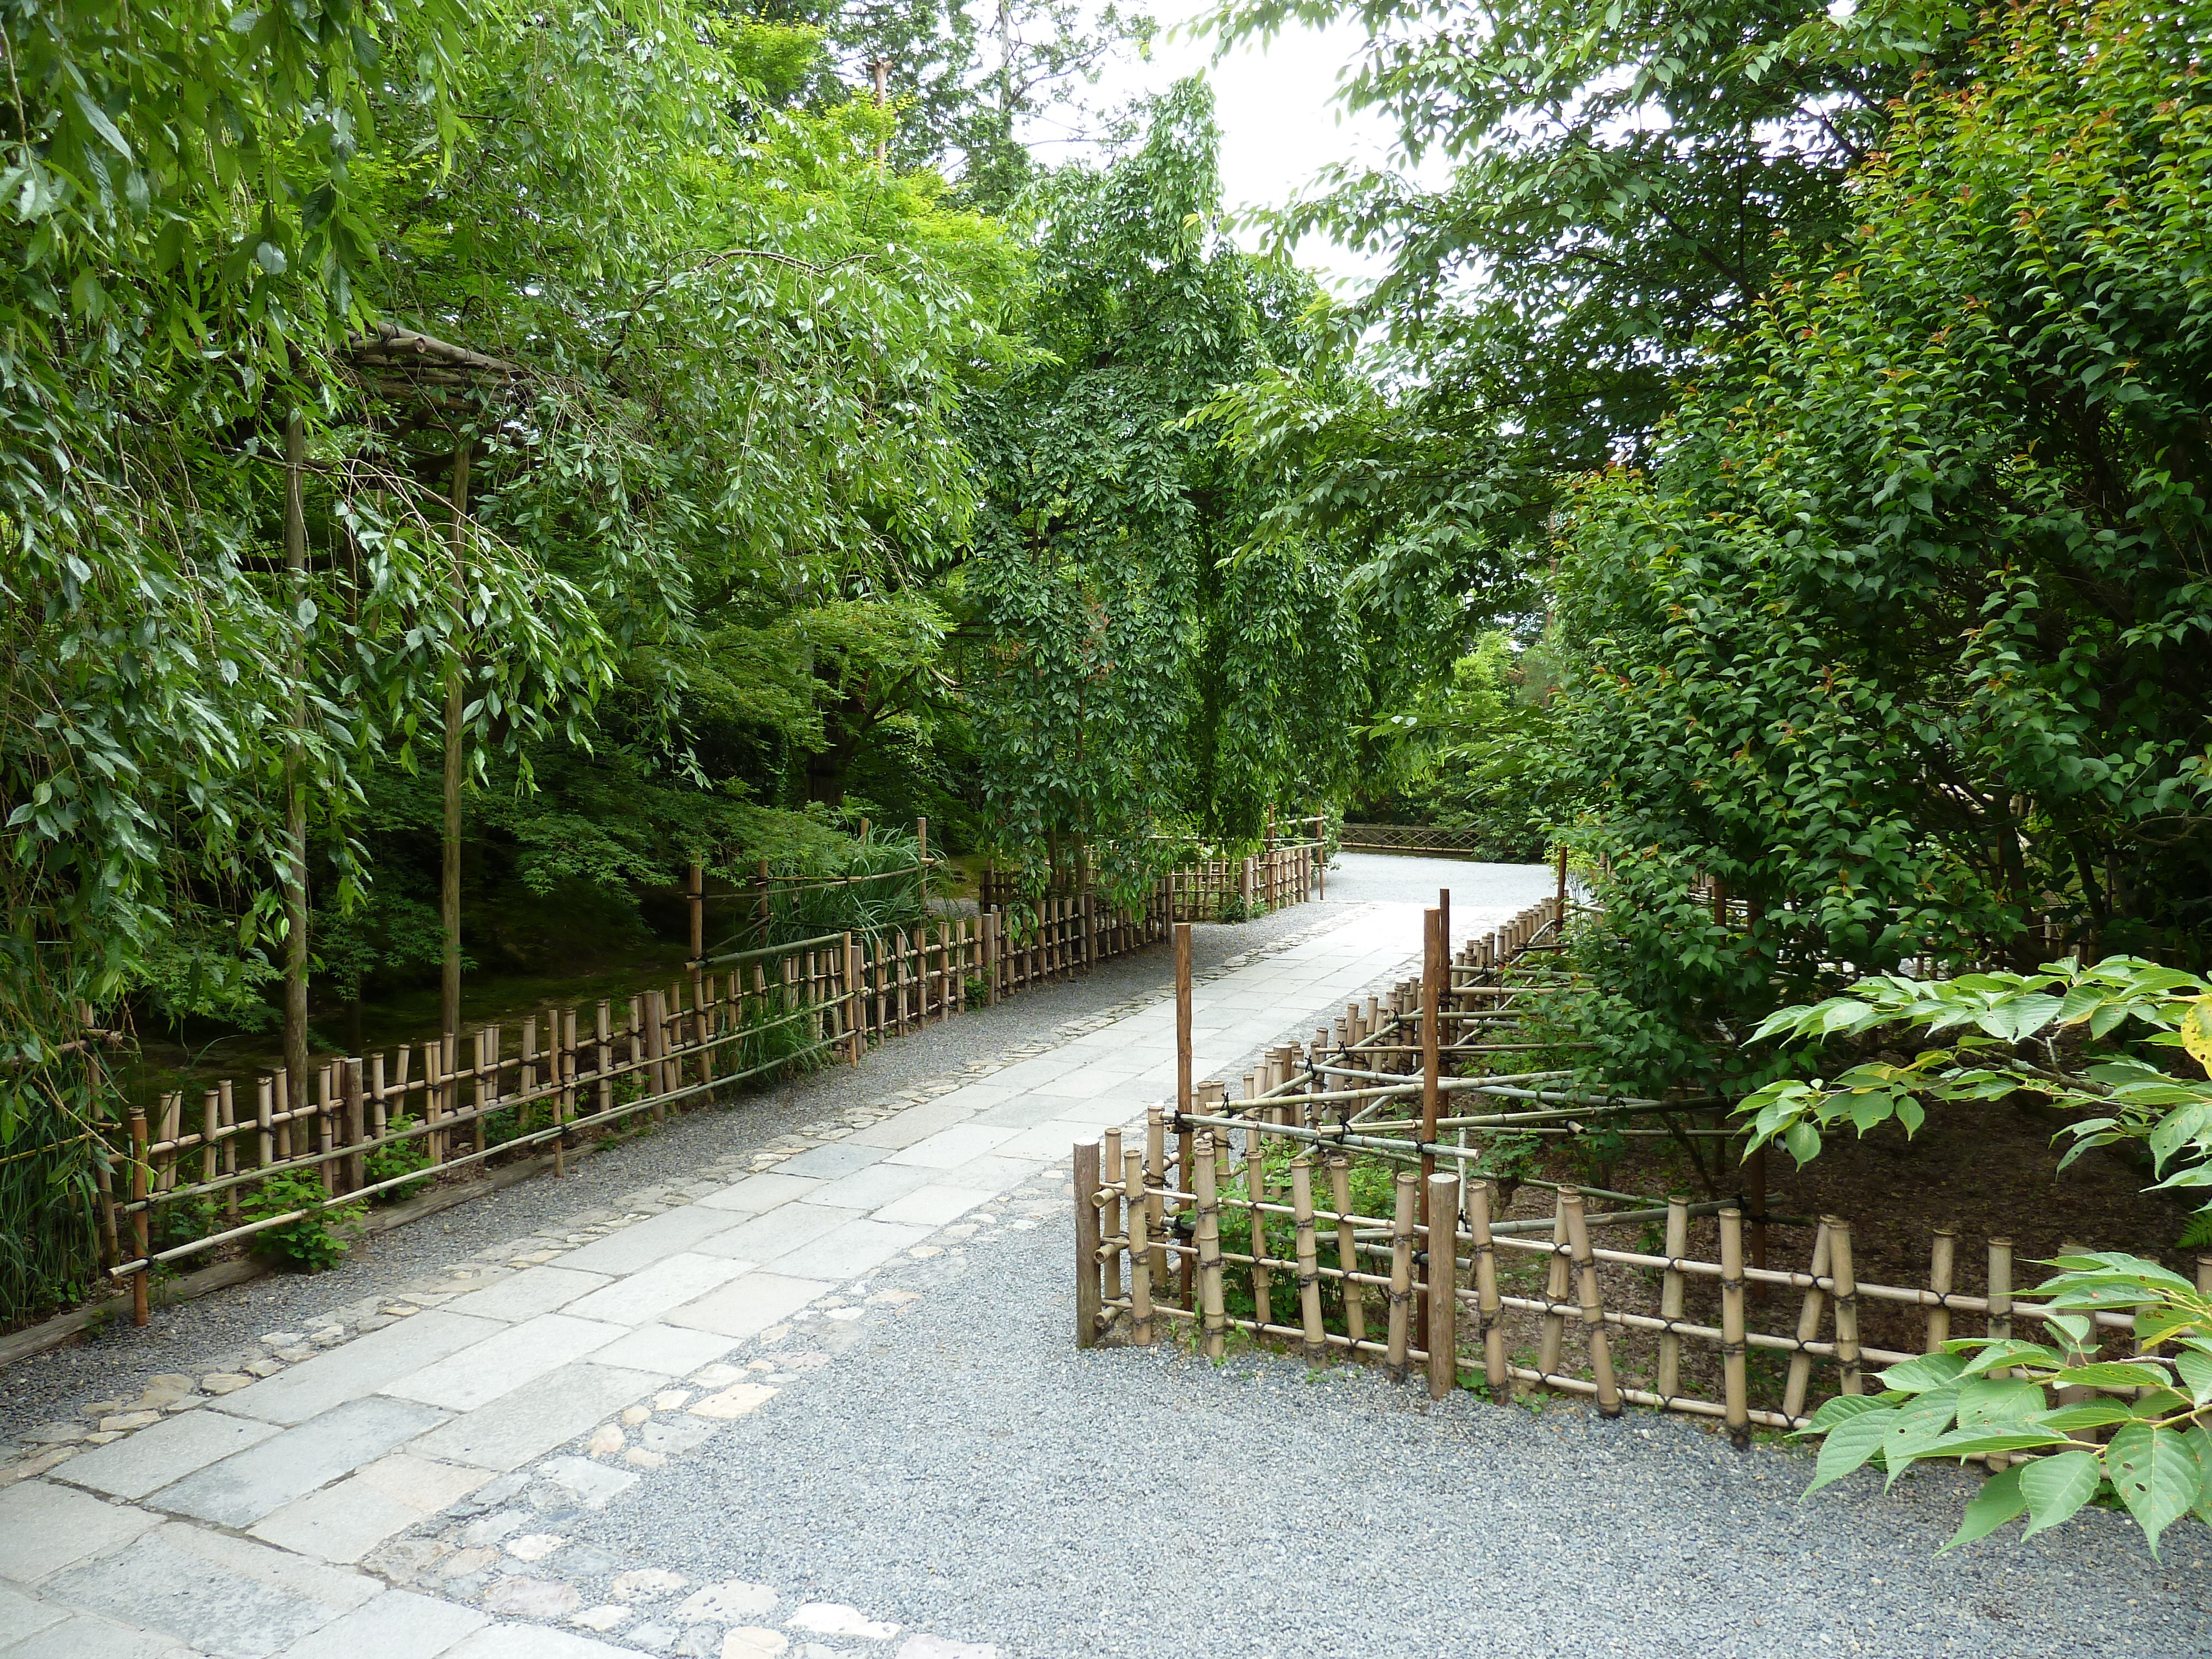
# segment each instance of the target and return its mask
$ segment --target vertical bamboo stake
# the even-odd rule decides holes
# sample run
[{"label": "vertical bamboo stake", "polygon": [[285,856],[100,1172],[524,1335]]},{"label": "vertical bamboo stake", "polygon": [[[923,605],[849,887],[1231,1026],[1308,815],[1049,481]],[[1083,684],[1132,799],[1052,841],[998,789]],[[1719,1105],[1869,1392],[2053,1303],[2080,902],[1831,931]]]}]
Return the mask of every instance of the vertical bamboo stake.
[{"label": "vertical bamboo stake", "polygon": [[1722,1314],[1725,1421],[1732,1438],[1740,1448],[1748,1444],[1748,1413],[1746,1362],[1742,1212],[1732,1207],[1721,1212],[1719,1219],[1722,1251]]},{"label": "vertical bamboo stake", "polygon": [[142,1328],[149,1323],[149,1283],[150,1277],[150,1211],[143,1204],[149,1195],[148,1123],[143,1111],[134,1111],[129,1121],[132,1151],[131,1188],[131,1200],[139,1206],[132,1214],[133,1243],[140,1267],[132,1279],[133,1324]]},{"label": "vertical bamboo stake", "polygon": [[854,1066],[860,1065],[865,1041],[865,1015],[862,1002],[862,967],[860,949],[851,931],[842,933],[845,997],[845,1018],[850,1063]]},{"label": "vertical bamboo stake", "polygon": [[1491,1211],[1492,1187],[1488,1181],[1472,1182],[1468,1192],[1479,1323],[1484,1353],[1486,1377],[1492,1399],[1503,1404],[1510,1396],[1510,1377],[1508,1374]]},{"label": "vertical bamboo stake", "polygon": [[557,1132],[553,1139],[556,1178],[566,1177],[568,1136],[567,1126],[574,1115],[577,1038],[575,1012],[570,1009],[561,1012],[561,1038],[556,1056],[557,1078],[560,1086],[555,1103],[555,1127]]},{"label": "vertical bamboo stake", "polygon": [[1249,1201],[1252,1262],[1249,1272],[1255,1304],[1255,1317],[1262,1325],[1272,1322],[1272,1277],[1266,1264],[1267,1252],[1266,1216],[1261,1206],[1267,1200],[1266,1154],[1261,1131],[1262,1110],[1255,1103],[1255,1078],[1247,1074],[1244,1102],[1248,1123],[1245,1132],[1245,1172]]},{"label": "vertical bamboo stake", "polygon": [[1684,1317],[1686,1288],[1685,1275],[1676,1265],[1686,1256],[1689,1197],[1685,1194],[1668,1196],[1665,1250],[1669,1265],[1662,1273],[1660,1316],[1670,1326],[1659,1338],[1656,1385],[1662,1400],[1670,1401],[1680,1394],[1680,1337],[1671,1327]]},{"label": "vertical bamboo stake", "polygon": [[1456,1239],[1459,1181],[1455,1174],[1437,1173],[1427,1180],[1429,1225],[1427,1237],[1427,1340],[1429,1392],[1433,1399],[1445,1398],[1456,1386]]},{"label": "vertical bamboo stake", "polygon": [[[1747,1199],[1750,1207],[1751,1265],[1764,1270],[1768,1267],[1767,1200],[1768,1165],[1766,1146],[1763,1145],[1751,1152],[1745,1161]],[[1752,1287],[1753,1297],[1762,1302],[1767,1299],[1767,1286],[1760,1283]]]},{"label": "vertical bamboo stake", "polygon": [[293,1103],[289,1093],[288,1074],[281,1070],[273,1074],[275,1091],[275,1109],[272,1115],[276,1126],[276,1158],[281,1161],[289,1161],[293,1154],[293,1137],[291,1125]]},{"label": "vertical bamboo stake", "polygon": [[1151,1286],[1152,1280],[1146,1223],[1149,1203],[1146,1191],[1143,1157],[1138,1150],[1131,1147],[1124,1154],[1124,1198],[1129,1246],[1132,1322],[1132,1341],[1138,1346],[1152,1345]]},{"label": "vertical bamboo stake", "polygon": [[1597,1267],[1589,1242],[1583,1195],[1578,1191],[1562,1193],[1569,1241],[1577,1275],[1578,1300],[1601,1414],[1613,1418],[1620,1415],[1621,1402],[1609,1352],[1609,1339],[1604,1321]]},{"label": "vertical bamboo stake", "polygon": [[1419,1177],[1412,1170],[1403,1169],[1396,1174],[1392,1234],[1392,1253],[1386,1352],[1386,1373],[1394,1382],[1403,1382],[1407,1371],[1409,1315],[1412,1295],[1413,1239]]},{"label": "vertical bamboo stake", "polygon": [[1565,1326],[1565,1304],[1569,1288],[1569,1266],[1564,1194],[1555,1202],[1552,1252],[1548,1259],[1544,1298],[1547,1305],[1540,1340],[1538,1370],[1547,1378],[1559,1373]]},{"label": "vertical bamboo stake", "polygon": [[[1930,1290],[1938,1296],[1948,1297],[1953,1288],[1956,1233],[1946,1228],[1935,1231],[1931,1244]],[[1948,1307],[1939,1304],[1927,1310],[1925,1352],[1939,1352],[1950,1336],[1951,1321]]]},{"label": "vertical bamboo stake", "polygon": [[1145,1162],[1152,1190],[1146,1200],[1147,1237],[1153,1241],[1148,1282],[1164,1295],[1170,1294],[1169,1260],[1165,1247],[1164,1201],[1157,1190],[1165,1184],[1165,1115],[1163,1107],[1157,1104],[1147,1107]]},{"label": "vertical bamboo stake", "polygon": [[1199,1133],[1194,1146],[1195,1241],[1198,1257],[1201,1351],[1206,1358],[1218,1361],[1225,1356],[1226,1327],[1219,1230],[1219,1175],[1216,1142],[1211,1130]]},{"label": "vertical bamboo stake", "polygon": [[220,1094],[216,1089],[204,1091],[202,1121],[201,1182],[209,1183],[216,1178],[218,1170],[219,1111]]},{"label": "vertical bamboo stake", "polygon": [[[226,1176],[237,1174],[238,1150],[234,1084],[227,1078],[218,1085],[218,1118],[223,1134],[221,1158],[221,1173]],[[224,1203],[228,1225],[239,1225],[240,1202],[240,1188],[234,1184],[225,1190]],[[106,1218],[111,1234],[112,1230],[112,1215]]]},{"label": "vertical bamboo stake", "polygon": [[[1421,985],[1421,1015],[1422,1113],[1420,1176],[1424,1226],[1433,1226],[1435,1218],[1427,1210],[1436,1170],[1435,1147],[1440,1103],[1440,1006],[1444,973],[1442,912],[1432,908],[1425,912],[1424,961]],[[1422,1302],[1420,1312],[1420,1345],[1431,1346],[1428,1301]]]},{"label": "vertical bamboo stake", "polygon": [[[1810,1376],[1812,1357],[1801,1347],[1790,1358],[1782,1409],[1784,1414],[1794,1419],[1802,1417]],[[1813,1340],[1819,1334],[1824,1304],[1824,1292],[1817,1282],[1805,1291],[1796,1329],[1797,1340],[1802,1344]],[[1829,1275],[1832,1249],[1830,1230],[1824,1221],[1817,1231],[1808,1271],[1811,1277],[1817,1281]]]},{"label": "vertical bamboo stake", "polygon": [[986,909],[979,918],[981,926],[986,1006],[994,1006],[999,1000],[1000,970],[1000,915],[997,908]]},{"label": "vertical bamboo stake", "polygon": [[[1189,1118],[1194,1102],[1192,1021],[1193,1000],[1191,936],[1188,924],[1179,924],[1175,932],[1175,984],[1176,988],[1177,1162],[1179,1188],[1195,1191],[1190,1176],[1193,1152],[1193,1135]],[[1186,1255],[1180,1264],[1179,1289],[1182,1306],[1192,1307],[1192,1261]]]},{"label": "vertical bamboo stake", "polygon": [[[2008,1340],[2013,1335],[2012,1240],[1995,1237],[1988,1242],[1987,1335],[1994,1340]],[[1989,1374],[1994,1378],[2009,1377],[2012,1367],[1992,1368]]]},{"label": "vertical bamboo stake", "polygon": [[1333,1203],[1338,1214],[1336,1249],[1337,1266],[1342,1275],[1341,1293],[1347,1336],[1357,1344],[1366,1338],[1364,1291],[1350,1277],[1358,1269],[1355,1230],[1351,1218],[1350,1158],[1340,1151],[1328,1157],[1328,1169]]},{"label": "vertical bamboo stake", "polygon": [[257,1102],[257,1122],[258,1133],[258,1166],[265,1167],[275,1161],[275,1145],[272,1127],[273,1110],[273,1079],[264,1075],[258,1082]]},{"label": "vertical bamboo stake", "polygon": [[[1103,1199],[1100,1222],[1103,1238],[1108,1240],[1123,1237],[1124,1232],[1119,1193],[1120,1172],[1124,1165],[1121,1129],[1109,1128],[1103,1136]],[[1121,1248],[1116,1247],[1107,1251],[1103,1263],[1103,1301],[1117,1301],[1121,1294]]]},{"label": "vertical bamboo stake", "polygon": [[1863,1393],[1856,1284],[1851,1252],[1850,1222],[1839,1217],[1828,1216],[1821,1218],[1830,1234],[1832,1276],[1834,1282],[1836,1356],[1840,1374],[1839,1392],[1850,1396]]},{"label": "vertical bamboo stake", "polygon": [[342,1191],[355,1192],[366,1183],[365,1156],[361,1149],[364,1127],[363,1060],[356,1057],[349,1057],[343,1060],[343,1105],[342,1133],[343,1143],[352,1149],[342,1163]]},{"label": "vertical bamboo stake", "polygon": [[1318,1366],[1325,1361],[1327,1348],[1322,1325],[1316,1226],[1311,1181],[1312,1157],[1303,1153],[1291,1163],[1295,1243],[1296,1279],[1299,1294],[1304,1353],[1309,1366]]},{"label": "vertical bamboo stake", "polygon": [[1079,1141],[1073,1146],[1072,1165],[1076,1243],[1076,1341],[1079,1348],[1090,1348],[1096,1344],[1102,1310],[1099,1212],[1100,1148],[1097,1141]]}]

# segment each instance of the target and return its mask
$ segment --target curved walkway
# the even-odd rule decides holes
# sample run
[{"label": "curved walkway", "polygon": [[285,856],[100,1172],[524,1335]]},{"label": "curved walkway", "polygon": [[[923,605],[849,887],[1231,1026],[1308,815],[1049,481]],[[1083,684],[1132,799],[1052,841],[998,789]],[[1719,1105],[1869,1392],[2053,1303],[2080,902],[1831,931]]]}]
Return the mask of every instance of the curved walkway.
[{"label": "curved walkway", "polygon": [[[1966,1488],[1940,1470],[1911,1476],[1886,1498],[1865,1479],[1798,1509],[1805,1461],[1766,1448],[1740,1455],[1686,1422],[1639,1414],[1610,1424],[1558,1404],[1540,1414],[1390,1387],[1371,1370],[1248,1358],[1218,1370],[1173,1351],[1074,1351],[1066,1148],[1171,1086],[1172,1013],[1152,963],[1114,1000],[1103,973],[1060,1030],[881,1098],[823,1101],[821,1079],[790,1091],[799,1119],[760,1134],[757,1114],[694,1120],[689,1170],[351,1304],[327,1327],[271,1331],[239,1371],[159,1378],[134,1404],[148,1421],[94,1448],[63,1440],[52,1467],[0,1494],[0,1654],[604,1659],[623,1654],[1044,1659],[1058,1655],[1428,1656],[1468,1652],[2180,1656],[2212,1646],[2202,1532],[2176,1530],[2160,1568],[2113,1517],[2094,1514],[2032,1543],[1932,1559]],[[1323,906],[1273,919],[1274,949],[1215,945],[1197,999],[1200,1074],[1223,1074],[1405,969],[1421,902],[1449,882],[1459,937],[1486,929],[1547,890],[1543,870],[1348,856]],[[236,1310],[175,1310],[176,1324],[222,1331]],[[99,1364],[127,1358],[127,1332]]]}]

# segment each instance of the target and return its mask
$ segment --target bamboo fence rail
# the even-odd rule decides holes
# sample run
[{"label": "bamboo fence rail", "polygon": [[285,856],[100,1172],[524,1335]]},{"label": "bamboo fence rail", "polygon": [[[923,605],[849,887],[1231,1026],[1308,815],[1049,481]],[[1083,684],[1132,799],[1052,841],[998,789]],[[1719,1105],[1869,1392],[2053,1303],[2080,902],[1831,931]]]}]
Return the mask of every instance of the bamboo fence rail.
[{"label": "bamboo fence rail", "polygon": [[[1219,1081],[1182,1085],[1176,1108],[1153,1107],[1141,1146],[1123,1147],[1119,1132],[1073,1147],[1078,1346],[1091,1346],[1109,1334],[1147,1344],[1165,1324],[1188,1324],[1201,1351],[1218,1358],[1231,1329],[1297,1347],[1314,1364],[1335,1352],[1369,1356],[1398,1378],[1418,1368],[1436,1396],[1478,1380],[1498,1399],[1531,1389],[1588,1396],[1607,1415],[1630,1404],[1718,1419],[1732,1435],[1804,1426],[1820,1395],[1863,1393],[1868,1371],[1913,1356],[1862,1340],[1861,1309],[1872,1303],[1917,1310],[1924,1352],[1958,1335],[2006,1336],[2051,1316],[2044,1304],[2014,1294],[2012,1243],[1987,1240],[1987,1294],[1954,1290],[1957,1236],[1936,1231],[1925,1285],[1874,1285],[1855,1276],[1850,1219],[1822,1216],[1802,1270],[1767,1266],[1763,1192],[1651,1197],[1483,1174],[1465,1131],[1583,1128],[1597,1119],[1660,1118],[1667,1133],[1692,1133],[1673,1121],[1718,1103],[1583,1098],[1571,1105],[1443,1116],[1441,1101],[1489,1094],[1516,1102],[1541,1097],[1541,1073],[1445,1075],[1481,1051],[1522,1047],[1443,1040],[1477,991],[1504,993],[1483,1006],[1525,1006],[1531,951],[1558,938],[1566,908],[1552,898],[1446,959],[1437,911],[1423,976],[1353,1006],[1309,1043],[1271,1049],[1233,1102]],[[1361,1213],[1350,1203],[1355,1155],[1395,1166],[1387,1213]],[[1515,1189],[1552,1188],[1551,1216],[1504,1221]],[[1611,1229],[1661,1230],[1663,1247],[1631,1250],[1597,1243]],[[1788,1361],[1757,1404],[1748,1358],[1754,1351]],[[1619,1289],[1657,1279],[1657,1312],[1638,1311]],[[2123,1346],[2132,1340],[2132,1316],[2100,1311],[2095,1325]],[[1228,1314],[1225,1285],[1249,1279],[1252,1317]],[[1715,1223],[1714,1254],[1690,1251],[1692,1220]],[[1686,1354],[1705,1353],[1716,1387],[1685,1376]],[[1516,1283],[1515,1261],[1545,1268],[1541,1289]],[[1278,1284],[1296,1286],[1295,1318],[1279,1316]],[[1242,1224],[1245,1249],[1224,1246],[1224,1219]],[[1711,1318],[1689,1316],[1692,1293],[1717,1304]],[[2212,1255],[2197,1258],[2197,1282],[2212,1294]],[[1626,1356],[1653,1386],[1625,1384]],[[1346,1090],[1338,1078],[1396,1079]]]},{"label": "bamboo fence rail", "polygon": [[[1166,938],[1173,902],[1170,877],[1134,912],[1118,909],[1094,893],[1051,897],[1027,909],[1018,934],[998,909],[870,933],[840,932],[718,955],[704,949],[704,887],[697,866],[690,877],[694,958],[678,980],[582,1007],[564,1007],[368,1055],[325,1058],[311,1069],[307,1098],[291,1100],[283,1071],[206,1086],[196,1104],[177,1091],[132,1113],[110,1147],[115,1165],[98,1200],[108,1275],[132,1282],[137,1322],[148,1322],[148,1271],[302,1218],[493,1158],[550,1150],[556,1176],[584,1141],[620,1131],[641,1113],[662,1121],[672,1107],[701,1103],[743,1082],[831,1058],[858,1065],[866,1047],[1024,990],[1068,978]],[[166,1248],[153,1247],[158,1218],[182,1204],[205,1204],[210,1231]],[[279,1213],[245,1214],[269,1183],[287,1177],[308,1183],[315,1196]],[[1285,847],[1279,902],[1298,902],[1308,891],[1287,873],[1304,849]],[[889,875],[915,882],[920,865]]]},{"label": "bamboo fence rail", "polygon": [[1341,827],[1340,846],[1344,851],[1394,853],[1465,853],[1478,849],[1483,833],[1474,830],[1451,830],[1426,826],[1346,823]]}]

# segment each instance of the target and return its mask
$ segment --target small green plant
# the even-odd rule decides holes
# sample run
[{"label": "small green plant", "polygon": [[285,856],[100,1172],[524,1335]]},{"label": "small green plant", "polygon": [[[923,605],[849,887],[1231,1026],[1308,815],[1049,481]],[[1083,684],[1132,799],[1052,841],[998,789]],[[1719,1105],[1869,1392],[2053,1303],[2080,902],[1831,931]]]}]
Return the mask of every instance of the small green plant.
[{"label": "small green plant", "polygon": [[1251,919],[1255,913],[1253,906],[1240,894],[1231,893],[1223,896],[1218,907],[1218,918],[1221,923],[1241,923]]},{"label": "small green plant", "polygon": [[[349,1242],[335,1231],[359,1219],[365,1207],[356,1202],[303,1215],[297,1220],[266,1229],[254,1236],[255,1249],[297,1270],[313,1273],[331,1267],[349,1249]],[[296,1175],[273,1176],[246,1200],[241,1211],[248,1221],[261,1220],[324,1204],[326,1195],[319,1182]]]},{"label": "small green plant", "polygon": [[979,1007],[984,1006],[988,1000],[989,988],[986,980],[979,976],[969,976],[964,982],[966,1001],[970,1007]]},{"label": "small green plant", "polygon": [[[365,1164],[366,1179],[371,1186],[431,1167],[431,1160],[425,1141],[421,1138],[391,1142],[369,1154]],[[428,1176],[386,1189],[377,1196],[380,1202],[395,1203],[413,1197],[430,1183]],[[419,1127],[417,1119],[404,1114],[391,1120],[387,1127],[388,1133],[403,1133]]]},{"label": "small green plant", "polygon": [[216,1231],[217,1209],[214,1200],[204,1197],[179,1199],[160,1206],[153,1211],[152,1246],[158,1252],[194,1243]]}]

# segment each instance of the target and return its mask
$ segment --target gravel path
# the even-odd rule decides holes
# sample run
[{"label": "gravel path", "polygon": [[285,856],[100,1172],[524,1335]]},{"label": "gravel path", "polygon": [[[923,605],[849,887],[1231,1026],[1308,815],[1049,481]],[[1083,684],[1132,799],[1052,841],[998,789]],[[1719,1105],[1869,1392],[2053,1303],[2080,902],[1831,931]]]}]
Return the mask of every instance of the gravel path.
[{"label": "gravel path", "polygon": [[[268,1330],[310,1325],[329,1310],[394,1291],[459,1259],[655,1182],[687,1176],[709,1160],[769,1143],[800,1122],[885,1097],[1046,1036],[1068,1020],[1139,995],[1172,989],[1172,955],[1164,946],[1110,960],[1092,975],[1021,994],[880,1046],[859,1069],[841,1066],[747,1097],[728,1108],[686,1114],[654,1132],[585,1159],[571,1179],[529,1181],[361,1243],[336,1269],[312,1278],[277,1274],[173,1309],[158,1310],[149,1328],[134,1329],[125,1317],[79,1346],[49,1351],[0,1370],[0,1443],[87,1400],[134,1395],[149,1373],[226,1370]],[[1330,874],[1325,902],[1291,908],[1240,925],[1194,927],[1194,968],[1203,975],[1237,952],[1255,951],[1369,902],[1433,901],[1437,886],[1450,884],[1465,904],[1526,903],[1534,890],[1528,868],[1347,854]]]}]

